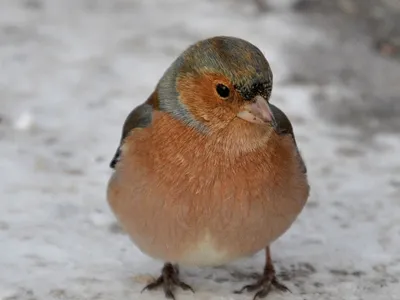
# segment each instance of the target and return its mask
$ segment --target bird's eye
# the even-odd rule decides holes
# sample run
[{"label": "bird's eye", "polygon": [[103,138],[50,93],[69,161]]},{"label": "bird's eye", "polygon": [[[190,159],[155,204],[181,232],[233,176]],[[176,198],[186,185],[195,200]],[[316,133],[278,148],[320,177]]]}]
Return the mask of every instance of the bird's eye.
[{"label": "bird's eye", "polygon": [[228,87],[222,84],[218,84],[216,87],[216,90],[220,97],[225,98],[229,97],[230,91]]}]

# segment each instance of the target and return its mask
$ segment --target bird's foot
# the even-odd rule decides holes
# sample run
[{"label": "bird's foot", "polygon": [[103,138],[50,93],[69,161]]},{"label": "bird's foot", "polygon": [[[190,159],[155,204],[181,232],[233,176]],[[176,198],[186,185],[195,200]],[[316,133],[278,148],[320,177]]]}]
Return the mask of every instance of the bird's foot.
[{"label": "bird's foot", "polygon": [[277,280],[276,275],[274,269],[267,268],[262,276],[256,283],[244,286],[243,288],[237,291],[235,291],[236,294],[240,294],[244,292],[245,291],[252,292],[257,291],[254,296],[253,300],[255,300],[258,298],[263,298],[267,296],[273,287],[283,292],[290,292],[290,291],[286,286],[282,284]]},{"label": "bird's foot", "polygon": [[183,282],[179,278],[179,270],[177,266],[174,266],[170,263],[166,263],[163,268],[160,276],[154,281],[143,288],[142,292],[146,290],[153,290],[161,286],[163,287],[164,293],[166,298],[170,298],[176,300],[173,292],[176,286],[180,287],[184,290],[189,290],[195,293],[191,286]]}]

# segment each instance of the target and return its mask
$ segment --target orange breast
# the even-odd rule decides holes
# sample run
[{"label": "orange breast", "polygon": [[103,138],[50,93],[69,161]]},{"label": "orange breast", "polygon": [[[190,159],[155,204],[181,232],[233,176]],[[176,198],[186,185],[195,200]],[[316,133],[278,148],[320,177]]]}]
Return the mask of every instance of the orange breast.
[{"label": "orange breast", "polygon": [[260,137],[255,140],[250,125],[238,120],[229,130],[221,132],[215,136],[205,136],[158,112],[151,128],[133,130],[122,150],[122,159],[110,180],[108,188],[108,200],[112,209],[136,245],[144,252],[153,257],[167,261],[184,264],[203,265],[219,265],[244,256],[250,255],[266,247],[288,229],[302,209],[308,197],[309,189],[306,176],[302,174],[291,136],[281,137],[272,133],[260,133]]}]

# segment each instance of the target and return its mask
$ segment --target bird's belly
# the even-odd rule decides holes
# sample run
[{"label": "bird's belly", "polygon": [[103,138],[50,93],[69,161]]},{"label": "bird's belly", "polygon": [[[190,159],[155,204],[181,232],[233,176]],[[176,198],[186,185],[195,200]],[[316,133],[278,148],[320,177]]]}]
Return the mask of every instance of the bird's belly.
[{"label": "bird's belly", "polygon": [[303,206],[301,199],[285,193],[291,187],[287,186],[281,191],[269,191],[262,183],[258,183],[256,188],[250,185],[241,187],[233,182],[216,182],[207,188],[199,190],[187,187],[183,190],[182,185],[170,186],[158,183],[157,189],[152,188],[157,184],[137,173],[137,177],[130,174],[129,186],[115,175],[111,180],[115,182],[109,186],[108,197],[110,205],[135,244],[145,253],[155,258],[186,265],[220,265],[255,253],[267,246],[289,228]]},{"label": "bird's belly", "polygon": [[218,247],[218,243],[209,231],[205,231],[204,235],[193,242],[192,246],[191,246],[183,252],[178,262],[185,265],[206,266],[215,266],[224,264],[236,259],[238,255],[236,255],[230,251],[222,249]]},{"label": "bird's belly", "polygon": [[179,138],[166,134],[166,128],[173,130],[169,123],[160,121],[148,129],[138,130],[132,133],[122,149],[122,159],[111,178],[108,187],[108,201],[115,214],[136,245],[145,253],[155,258],[177,263],[200,265],[219,265],[241,257],[251,255],[267,246],[287,230],[305,205],[309,190],[307,177],[303,174],[290,136],[272,136],[270,143],[251,152],[245,152],[238,156],[223,148],[215,148],[216,141],[205,146],[203,136],[190,133],[191,139]]}]

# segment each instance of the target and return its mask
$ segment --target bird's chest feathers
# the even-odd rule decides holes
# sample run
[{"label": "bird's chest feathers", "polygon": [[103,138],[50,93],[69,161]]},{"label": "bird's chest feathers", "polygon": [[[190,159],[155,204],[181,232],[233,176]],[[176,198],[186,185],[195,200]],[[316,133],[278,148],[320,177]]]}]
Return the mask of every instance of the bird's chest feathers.
[{"label": "bird's chest feathers", "polygon": [[239,141],[235,144],[226,142],[231,136],[208,137],[187,129],[181,130],[176,125],[169,128],[165,126],[160,128],[140,129],[133,133],[123,148],[122,171],[129,173],[131,184],[157,186],[164,196],[172,199],[187,198],[190,203],[200,197],[202,203],[209,201],[229,199],[233,198],[240,200],[252,199],[264,196],[274,190],[278,190],[285,181],[290,177],[294,167],[293,160],[294,149],[289,138],[285,140],[277,136],[265,141],[263,145],[250,150],[240,149],[241,145],[249,144],[246,140]]},{"label": "bird's chest feathers", "polygon": [[[262,136],[257,139],[263,143],[248,150],[250,142],[246,138],[250,134],[242,133],[243,139],[227,134],[215,137],[209,137],[183,126],[179,124],[171,124],[172,121],[161,119],[150,128],[134,130],[123,148],[122,164],[119,173],[130,182],[123,183],[130,186],[130,193],[143,194],[140,198],[146,197],[148,202],[155,202],[170,207],[179,207],[180,212],[195,210],[203,215],[208,215],[209,210],[221,206],[239,205],[238,209],[246,208],[249,212],[267,202],[286,194],[289,186],[299,171],[298,163],[294,156],[294,148],[290,137],[282,138],[276,135],[264,140]],[[237,139],[236,144],[228,141]]]},{"label": "bird's chest feathers", "polygon": [[132,237],[143,250],[153,256],[167,258],[171,260],[178,259],[187,263],[210,264],[229,260],[234,257],[259,250],[285,231],[303,207],[308,194],[307,180],[301,174],[300,167],[295,157],[292,139],[275,136],[263,141],[263,145],[248,151],[245,137],[235,148],[229,142],[229,135],[210,139],[188,129],[166,125],[136,130],[130,135],[122,149],[122,160],[112,179],[113,184],[109,191],[109,201]]}]

